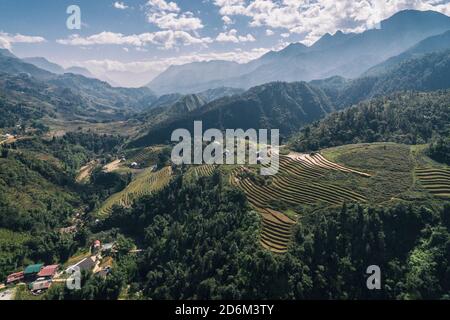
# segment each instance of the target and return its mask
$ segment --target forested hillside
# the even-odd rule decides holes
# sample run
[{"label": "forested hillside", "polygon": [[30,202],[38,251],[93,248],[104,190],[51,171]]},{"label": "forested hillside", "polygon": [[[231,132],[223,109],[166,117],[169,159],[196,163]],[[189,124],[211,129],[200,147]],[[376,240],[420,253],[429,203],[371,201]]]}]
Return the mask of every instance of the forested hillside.
[{"label": "forested hillside", "polygon": [[33,113],[33,119],[38,120],[44,116],[67,120],[87,120],[93,122],[117,120],[124,120],[126,114],[142,110],[153,102],[156,98],[148,88],[129,89],[125,88],[114,88],[105,82],[73,74],[54,74],[18,59],[8,51],[0,51],[0,105],[10,106],[7,111],[11,122],[22,124],[30,119],[29,113]]},{"label": "forested hillside", "polygon": [[292,145],[296,151],[310,151],[335,146],[365,142],[373,142],[386,141],[410,144],[421,144],[430,142],[433,138],[440,136],[447,137],[450,133],[450,109],[448,104],[450,100],[450,91],[441,91],[430,93],[418,93],[410,92],[393,94],[387,97],[379,98],[364,102],[343,111],[331,114],[325,119],[303,128],[300,134],[292,139]]},{"label": "forested hillside", "polygon": [[450,88],[450,50],[431,53],[404,61],[402,61],[385,73],[378,76],[371,76],[363,77],[343,83],[339,83],[339,93],[335,102],[340,108],[347,107],[364,100],[391,94],[395,92],[412,90],[417,91],[432,91]]},{"label": "forested hillside", "polygon": [[243,94],[219,99],[212,102],[187,114],[183,114],[181,118],[169,119],[160,123],[143,136],[129,145],[135,147],[170,141],[171,133],[177,128],[185,128],[193,132],[193,120],[203,120],[203,129],[213,128],[224,129],[235,129],[240,128],[246,130],[250,128],[259,129],[279,129],[282,136],[287,136],[303,125],[323,117],[333,110],[332,104],[322,90],[303,82],[290,83],[276,82],[252,88]]}]

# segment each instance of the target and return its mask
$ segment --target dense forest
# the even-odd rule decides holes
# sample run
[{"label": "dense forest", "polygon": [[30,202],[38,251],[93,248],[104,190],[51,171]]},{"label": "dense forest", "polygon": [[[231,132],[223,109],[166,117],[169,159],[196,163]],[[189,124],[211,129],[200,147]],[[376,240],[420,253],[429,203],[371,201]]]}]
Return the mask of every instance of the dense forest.
[{"label": "dense forest", "polygon": [[368,142],[393,142],[409,144],[422,144],[430,142],[433,138],[449,136],[450,132],[449,122],[450,118],[450,111],[448,104],[450,97],[450,91],[439,91],[431,93],[420,93],[410,92],[393,94],[388,97],[379,98],[364,102],[343,111],[332,114],[325,119],[305,127],[301,130],[300,134],[292,139],[292,147],[298,151],[313,151],[324,148],[349,144]]},{"label": "dense forest", "polygon": [[[229,187],[217,172],[211,178],[202,178],[196,183],[185,182],[180,177],[164,190],[159,193],[141,200],[131,209],[116,208],[113,214],[99,226],[97,231],[116,229],[131,239],[140,247],[145,248],[145,252],[138,256],[122,256],[111,277],[106,279],[88,278],[81,292],[75,293],[62,289],[55,290],[49,297],[53,299],[70,298],[117,298],[125,283],[129,284],[128,297],[148,299],[384,299],[442,299],[450,297],[450,271],[448,265],[450,254],[450,206],[437,206],[424,204],[398,203],[382,207],[371,207],[355,204],[345,204],[341,207],[325,209],[304,217],[296,229],[293,243],[288,253],[282,256],[274,255],[260,248],[257,241],[260,216],[250,210],[242,193]],[[366,270],[369,265],[378,265],[382,271],[382,291],[369,291],[366,286]]]},{"label": "dense forest", "polygon": [[429,147],[427,151],[428,155],[433,159],[439,162],[444,163],[448,165],[450,165],[450,137],[446,136],[448,137],[440,137],[435,141],[432,142]]}]

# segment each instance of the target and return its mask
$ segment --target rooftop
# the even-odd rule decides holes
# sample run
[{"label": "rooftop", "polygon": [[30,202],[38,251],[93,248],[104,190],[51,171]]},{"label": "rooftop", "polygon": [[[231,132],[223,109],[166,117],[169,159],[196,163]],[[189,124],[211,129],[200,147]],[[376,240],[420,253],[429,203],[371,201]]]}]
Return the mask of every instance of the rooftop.
[{"label": "rooftop", "polygon": [[59,267],[58,265],[48,265],[50,266],[46,266],[43,268],[41,270],[38,274],[38,277],[46,277],[53,276],[57,271]]},{"label": "rooftop", "polygon": [[40,272],[40,271],[43,266],[43,264],[33,264],[35,265],[31,265],[27,266],[25,270],[24,269],[24,274],[26,275],[30,274],[34,274]]}]

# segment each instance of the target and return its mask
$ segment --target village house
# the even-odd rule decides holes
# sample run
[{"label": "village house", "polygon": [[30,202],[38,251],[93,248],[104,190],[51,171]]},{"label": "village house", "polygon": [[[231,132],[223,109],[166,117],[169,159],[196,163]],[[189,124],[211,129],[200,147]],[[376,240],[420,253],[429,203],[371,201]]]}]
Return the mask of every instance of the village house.
[{"label": "village house", "polygon": [[8,275],[5,283],[7,285],[11,285],[16,284],[24,280],[24,272],[22,271],[20,272],[19,272]]},{"label": "village house", "polygon": [[37,280],[29,284],[29,290],[33,292],[39,291],[46,290],[50,288],[52,284],[52,280],[47,279],[43,278],[38,278]]},{"label": "village house", "polygon": [[47,279],[53,279],[57,272],[59,267],[59,265],[50,265],[42,268],[41,270],[37,275],[37,277]]},{"label": "village house", "polygon": [[41,270],[43,266],[43,264],[33,264],[35,265],[30,265],[25,268],[24,272],[24,276],[25,280],[30,281],[31,281],[35,280],[37,275]]}]

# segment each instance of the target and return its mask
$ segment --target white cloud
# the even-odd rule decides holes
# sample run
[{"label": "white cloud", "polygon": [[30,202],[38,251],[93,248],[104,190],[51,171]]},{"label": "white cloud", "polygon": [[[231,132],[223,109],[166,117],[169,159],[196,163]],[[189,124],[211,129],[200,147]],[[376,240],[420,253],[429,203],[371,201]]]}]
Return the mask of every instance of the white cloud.
[{"label": "white cloud", "polygon": [[122,10],[128,9],[129,7],[123,2],[116,1],[116,3],[115,1],[113,5],[114,7],[114,8]]},{"label": "white cloud", "polygon": [[192,45],[194,44],[205,45],[214,41],[210,38],[206,37],[202,38],[193,36],[187,32],[181,31],[164,30],[155,32],[129,35],[124,35],[120,33],[104,32],[86,37],[82,37],[76,34],[66,39],[58,39],[57,43],[64,45],[79,46],[108,45],[125,45],[137,47],[141,47],[150,44],[156,45],[160,48],[166,49],[170,49],[176,46],[183,45]]},{"label": "white cloud", "polygon": [[194,17],[189,14],[167,13],[154,13],[148,15],[148,21],[156,25],[161,29],[173,30],[190,31],[201,29],[204,27],[201,20],[198,18]]},{"label": "white cloud", "polygon": [[31,36],[19,34],[11,35],[7,33],[3,32],[0,31],[0,48],[8,49],[9,50],[11,49],[13,44],[16,43],[39,43],[46,42],[46,39],[42,37],[38,36]]},{"label": "white cloud", "polygon": [[250,34],[245,35],[247,36],[241,36],[237,34],[237,30],[235,29],[231,29],[231,30],[221,33],[216,37],[216,41],[219,42],[231,42],[235,43],[246,42],[253,42],[257,40]]},{"label": "white cloud", "polygon": [[167,2],[164,0],[149,0],[146,5],[147,9],[147,18],[149,22],[155,25],[161,29],[167,30],[186,31],[192,31],[200,29],[204,27],[201,20],[194,16],[192,12],[182,12],[178,6],[175,2]]},{"label": "white cloud", "polygon": [[275,34],[272,30],[268,29],[266,31],[266,35],[269,36],[271,36]]},{"label": "white cloud", "polygon": [[234,22],[230,17],[226,16],[222,16],[222,21],[223,21],[225,25],[230,25],[234,23]]},{"label": "white cloud", "polygon": [[149,6],[151,10],[159,11],[178,12],[181,10],[175,2],[167,2],[164,0],[150,0],[147,2],[147,6]]},{"label": "white cloud", "polygon": [[434,10],[450,15],[450,1],[444,0],[344,0],[337,1],[328,0],[214,0],[214,4],[220,8],[219,12],[223,16],[231,17],[236,15],[247,16],[250,20],[249,24],[253,27],[264,27],[285,29],[291,33],[297,33],[305,36],[304,43],[311,44],[325,33],[335,33],[338,29],[346,32],[361,31],[372,28],[378,27],[378,23],[399,11],[405,9]]}]

